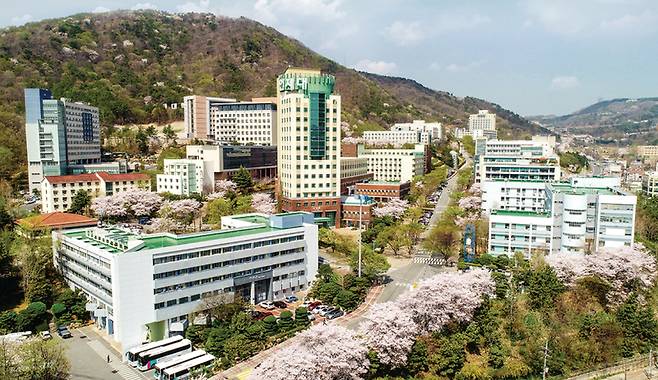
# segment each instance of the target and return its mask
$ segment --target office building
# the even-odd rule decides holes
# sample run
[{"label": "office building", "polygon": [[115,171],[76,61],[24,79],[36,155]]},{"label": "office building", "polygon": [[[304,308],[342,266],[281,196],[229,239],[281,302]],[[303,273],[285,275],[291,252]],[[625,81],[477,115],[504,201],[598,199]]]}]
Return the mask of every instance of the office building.
[{"label": "office building", "polygon": [[426,149],[424,144],[416,144],[412,149],[367,148],[362,145],[358,145],[358,157],[368,159],[368,172],[373,173],[373,178],[375,181],[394,182],[410,182],[416,176],[423,175],[426,170]]},{"label": "office building", "polygon": [[520,251],[528,258],[534,250],[546,253],[592,253],[603,247],[633,246],[634,242],[634,232],[635,210],[637,200],[635,196],[620,189],[618,178],[589,177],[591,178],[571,178],[569,182],[545,183],[545,206],[543,210],[531,211],[493,209],[490,215],[489,252],[493,254],[506,254],[510,255]]},{"label": "office building", "polygon": [[340,157],[340,171],[341,179],[340,177],[341,195],[349,195],[354,194],[356,184],[362,182],[366,182],[373,179],[373,174],[368,172],[368,162],[367,158],[359,157]]},{"label": "office building", "polygon": [[169,193],[177,195],[184,195],[188,196],[194,193],[202,194],[212,192],[214,181],[205,181],[204,161],[196,159],[164,159],[164,174],[159,174],[156,176],[158,193]]},{"label": "office building", "polygon": [[361,182],[356,184],[355,193],[358,194],[367,196],[378,202],[386,202],[392,199],[402,199],[410,192],[411,182],[397,182],[375,181],[369,181],[367,182]]},{"label": "office building", "polygon": [[373,219],[373,215],[372,211],[376,204],[374,200],[367,196],[351,195],[342,197],[342,208],[341,206],[342,213],[342,226],[347,227],[358,227],[360,225],[367,229]]},{"label": "office building", "polygon": [[484,154],[480,154],[474,167],[475,175],[475,182],[483,182],[495,180],[520,180],[524,181],[531,180],[536,181],[551,182],[560,180],[561,170],[559,163],[559,156],[554,152],[555,142],[555,137],[535,136],[530,140],[487,140],[484,149]]},{"label": "office building", "polygon": [[169,335],[172,325],[187,319],[191,313],[199,311],[208,297],[218,296],[228,300],[237,295],[254,304],[264,300],[276,300],[308,288],[315,277],[318,266],[318,228],[313,222],[312,213],[292,213],[268,216],[259,214],[240,215],[222,218],[222,229],[182,235],[168,233],[148,234],[137,234],[115,227],[97,227],[52,233],[55,265],[69,286],[86,294],[96,325],[107,333],[125,351],[149,339],[155,341]]},{"label": "office building", "polygon": [[72,102],[66,99],[53,99],[50,91],[46,89],[28,88],[24,90],[25,100],[26,138],[28,161],[28,178],[30,191],[38,190],[44,176],[54,176],[67,174],[69,166],[101,163],[100,145],[100,129],[98,108],[82,103]]},{"label": "office building", "polygon": [[234,99],[199,96],[184,96],[184,123],[187,137],[205,140],[213,140],[220,143],[235,145],[258,145],[265,146],[276,145],[277,120],[276,111],[276,98],[255,98],[250,101],[243,101],[239,102]]},{"label": "office building", "polygon": [[468,128],[457,128],[455,131],[455,137],[460,139],[468,135],[475,139],[483,137],[490,139],[497,139],[496,124],[496,115],[486,110],[479,110],[478,114],[471,114],[469,117],[469,121]]},{"label": "office building", "polygon": [[421,132],[413,131],[394,131],[367,131],[363,132],[363,139],[368,143],[372,143],[389,144],[395,147],[400,147],[405,144],[414,144],[423,143],[421,140]]},{"label": "office building", "polygon": [[429,144],[442,139],[443,135],[442,124],[437,122],[427,122],[423,120],[414,120],[410,123],[395,123],[391,129],[391,131],[411,131],[420,133],[419,143]]},{"label": "office building", "polygon": [[323,74],[318,70],[288,68],[277,80],[278,93],[278,175],[282,209],[286,211],[300,210],[313,212],[315,216],[329,218],[331,225],[340,226],[340,166],[339,159],[341,155],[341,97],[334,93],[335,79],[332,75]]},{"label": "office building", "polygon": [[41,213],[49,213],[59,211],[65,211],[69,209],[75,195],[79,191],[86,191],[92,199],[103,196],[108,196],[134,189],[145,189],[150,190],[150,175],[139,173],[113,174],[102,172],[73,175],[51,176],[45,176],[41,183]]},{"label": "office building", "polygon": [[502,210],[538,212],[544,210],[546,197],[546,182],[542,181],[524,180],[490,180],[481,183],[482,195],[482,203],[481,205],[483,212],[488,213],[492,210]]}]

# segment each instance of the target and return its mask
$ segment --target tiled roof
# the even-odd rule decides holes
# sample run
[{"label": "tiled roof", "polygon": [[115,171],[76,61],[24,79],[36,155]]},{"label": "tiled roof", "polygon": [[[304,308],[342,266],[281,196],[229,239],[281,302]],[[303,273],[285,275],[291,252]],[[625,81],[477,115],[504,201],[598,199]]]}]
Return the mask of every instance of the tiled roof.
[{"label": "tiled roof", "polygon": [[79,174],[77,175],[71,175],[49,176],[45,176],[45,180],[52,184],[65,183],[91,182],[98,182],[99,178],[94,174]]},{"label": "tiled roof", "polygon": [[149,180],[150,178],[149,174],[139,173],[132,173],[112,174],[105,172],[98,172],[97,175],[105,181],[109,182],[124,181],[140,181]]},{"label": "tiled roof", "polygon": [[18,224],[25,227],[34,228],[53,228],[74,227],[91,226],[96,225],[97,221],[96,219],[76,214],[61,212],[51,212],[53,213],[42,214],[21,219],[17,221]]}]

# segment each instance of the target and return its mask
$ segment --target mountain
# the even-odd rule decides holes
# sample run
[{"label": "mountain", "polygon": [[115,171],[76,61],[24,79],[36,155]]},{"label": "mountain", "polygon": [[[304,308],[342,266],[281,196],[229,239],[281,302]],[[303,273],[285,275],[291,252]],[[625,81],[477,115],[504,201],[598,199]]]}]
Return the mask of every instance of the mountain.
[{"label": "mountain", "polygon": [[573,113],[561,116],[541,116],[530,117],[528,118],[556,131],[569,131],[573,133],[586,133],[606,139],[627,139],[633,141],[658,139],[656,129],[658,125],[658,98],[641,98],[635,99],[623,98],[601,101]]},{"label": "mountain", "polygon": [[23,88],[38,86],[52,89],[55,97],[65,97],[90,103],[100,108],[104,138],[115,132],[114,124],[165,122],[182,119],[182,110],[165,110],[162,103],[180,103],[184,95],[195,94],[235,97],[239,99],[275,95],[275,77],[290,66],[318,68],[337,77],[337,90],[343,98],[343,119],[356,134],[369,129],[383,129],[395,122],[422,118],[442,122],[449,127],[463,126],[468,114],[483,108],[498,113],[503,135],[530,135],[539,129],[519,116],[494,104],[475,98],[457,98],[448,93],[431,90],[411,80],[358,72],[340,65],[312,51],[299,42],[257,22],[244,18],[235,19],[200,13],[174,14],[157,11],[118,11],[98,14],[79,14],[64,18],[46,20],[0,30],[0,178],[17,181],[25,175],[25,160]]}]

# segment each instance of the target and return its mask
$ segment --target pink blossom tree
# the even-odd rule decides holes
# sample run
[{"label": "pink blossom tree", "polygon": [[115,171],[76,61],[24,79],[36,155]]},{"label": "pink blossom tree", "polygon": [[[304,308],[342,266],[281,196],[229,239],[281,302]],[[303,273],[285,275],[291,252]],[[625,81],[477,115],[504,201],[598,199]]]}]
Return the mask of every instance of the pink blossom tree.
[{"label": "pink blossom tree", "polygon": [[469,193],[476,196],[481,196],[482,192],[480,183],[473,183],[469,189]]},{"label": "pink blossom tree", "polygon": [[190,224],[196,217],[201,207],[201,203],[193,199],[181,199],[183,200],[169,201],[165,201],[160,209],[159,214],[161,218],[169,218],[185,225]]},{"label": "pink blossom tree", "polygon": [[460,199],[458,203],[459,207],[464,210],[468,212],[479,212],[481,205],[481,198],[478,196],[473,196],[468,196]]},{"label": "pink blossom tree", "polygon": [[418,329],[410,314],[405,310],[401,309],[397,302],[387,302],[372,305],[365,317],[366,319],[359,327],[359,332],[365,339],[367,345],[378,354],[378,359],[383,363],[395,367],[401,367],[406,363],[407,357],[414,343],[416,337],[419,333]]},{"label": "pink blossom tree", "polygon": [[182,231],[186,228],[184,226],[175,220],[170,218],[153,218],[150,223],[144,227],[144,231],[148,233],[169,232],[177,232]]},{"label": "pink blossom tree", "polygon": [[156,193],[140,189],[137,189],[117,194],[116,196],[122,196],[124,200],[124,206],[137,217],[147,216],[151,215],[160,208],[163,201],[162,197]]},{"label": "pink blossom tree", "polygon": [[117,197],[113,196],[97,197],[92,202],[91,209],[101,220],[109,218],[110,219],[122,218],[127,216],[127,212],[123,201]]},{"label": "pink blossom tree", "polygon": [[293,338],[295,342],[264,361],[249,375],[248,380],[259,380],[263,379],[274,380],[304,379],[325,380],[337,380],[362,379],[368,371],[369,363],[367,356],[368,351],[363,341],[357,338],[354,333],[341,326],[331,325],[317,325]]},{"label": "pink blossom tree", "polygon": [[234,181],[224,179],[220,179],[215,182],[215,191],[217,192],[221,192],[225,193],[229,192],[236,191],[237,187],[237,186]]},{"label": "pink blossom tree", "polygon": [[390,216],[396,219],[401,218],[409,206],[409,202],[407,200],[397,199],[391,199],[391,200],[382,205],[383,206],[373,208],[373,214],[377,217],[381,217]]},{"label": "pink blossom tree", "polygon": [[639,242],[634,247],[602,248],[597,252],[589,255],[566,253],[553,254],[546,257],[546,261],[554,270],[558,278],[568,286],[574,285],[578,280],[588,276],[595,276],[607,282],[612,288],[608,296],[608,301],[612,304],[623,302],[634,289],[646,289],[652,286],[655,280],[656,272],[656,261]]},{"label": "pink blossom tree", "polygon": [[252,196],[252,207],[256,212],[266,214],[273,214],[276,209],[276,205],[271,195],[266,193],[254,193]]}]

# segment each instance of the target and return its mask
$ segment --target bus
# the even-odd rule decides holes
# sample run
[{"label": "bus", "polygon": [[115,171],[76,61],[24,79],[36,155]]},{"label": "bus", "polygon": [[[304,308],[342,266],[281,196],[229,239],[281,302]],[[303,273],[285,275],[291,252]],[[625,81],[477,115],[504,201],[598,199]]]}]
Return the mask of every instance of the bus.
[{"label": "bus", "polygon": [[125,356],[127,361],[131,366],[136,367],[137,363],[138,354],[150,350],[161,347],[178,342],[184,339],[182,336],[174,336],[169,338],[154,342],[149,343],[136,347],[132,348],[126,352]]},{"label": "bus", "polygon": [[138,354],[137,362],[137,368],[141,371],[146,371],[152,369],[160,360],[165,361],[179,355],[191,352],[192,350],[192,346],[191,341],[187,339],[183,339],[182,341],[147,351]]},{"label": "bus", "polygon": [[163,372],[165,369],[174,367],[183,363],[202,356],[206,355],[206,352],[203,350],[197,350],[189,353],[178,356],[170,360],[166,361],[160,361],[155,365],[154,378],[157,380],[163,380]]},{"label": "bus", "polygon": [[212,354],[207,354],[203,356],[184,363],[177,366],[168,368],[163,371],[162,380],[184,380],[190,378],[191,372],[205,368],[209,367],[214,363],[215,358]]}]

